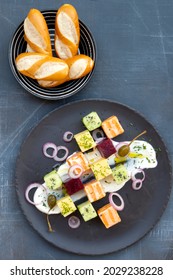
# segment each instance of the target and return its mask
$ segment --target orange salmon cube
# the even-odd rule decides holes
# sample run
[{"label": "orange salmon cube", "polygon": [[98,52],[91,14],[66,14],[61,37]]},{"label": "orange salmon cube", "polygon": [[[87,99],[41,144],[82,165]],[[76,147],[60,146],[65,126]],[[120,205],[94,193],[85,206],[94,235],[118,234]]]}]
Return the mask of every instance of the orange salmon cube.
[{"label": "orange salmon cube", "polygon": [[102,198],[106,195],[102,186],[100,182],[96,180],[94,180],[84,185],[84,189],[87,195],[89,201],[92,202],[96,201]]},{"label": "orange salmon cube", "polygon": [[115,208],[113,208],[111,204],[107,203],[109,204],[107,204],[98,210],[98,214],[101,220],[105,226],[107,228],[111,227],[116,224],[122,221],[121,220],[121,219],[119,215],[118,214],[118,213]]},{"label": "orange salmon cube", "polygon": [[[88,162],[85,156],[82,152],[77,152],[75,153],[68,158],[67,159],[68,164],[71,166],[76,165],[74,164],[80,165],[83,169],[84,172],[90,169],[90,168],[88,164]],[[77,173],[77,170],[76,171]]]},{"label": "orange salmon cube", "polygon": [[124,131],[124,130],[120,123],[119,122],[118,118],[116,116],[112,116],[102,122],[102,128],[108,138],[113,138],[123,133]]}]

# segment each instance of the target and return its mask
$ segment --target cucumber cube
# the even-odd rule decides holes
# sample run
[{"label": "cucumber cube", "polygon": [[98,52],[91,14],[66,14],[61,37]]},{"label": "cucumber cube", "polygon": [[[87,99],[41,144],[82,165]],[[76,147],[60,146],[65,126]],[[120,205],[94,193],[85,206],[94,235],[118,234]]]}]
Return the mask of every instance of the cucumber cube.
[{"label": "cucumber cube", "polygon": [[44,176],[44,180],[47,187],[52,190],[55,190],[61,187],[62,185],[62,181],[56,170],[54,170]]},{"label": "cucumber cube", "polygon": [[89,131],[93,131],[95,129],[99,128],[101,126],[102,122],[100,118],[96,112],[92,112],[90,113],[84,117],[83,117],[82,121],[85,126]]},{"label": "cucumber cube", "polygon": [[124,182],[129,179],[129,177],[128,172],[126,168],[123,164],[120,164],[116,166],[112,169],[112,175],[114,179],[117,184],[120,184]]},{"label": "cucumber cube", "polygon": [[97,215],[97,214],[94,208],[90,202],[91,201],[88,201],[84,202],[77,206],[79,211],[82,216],[84,220],[84,221],[88,221],[96,217]]}]

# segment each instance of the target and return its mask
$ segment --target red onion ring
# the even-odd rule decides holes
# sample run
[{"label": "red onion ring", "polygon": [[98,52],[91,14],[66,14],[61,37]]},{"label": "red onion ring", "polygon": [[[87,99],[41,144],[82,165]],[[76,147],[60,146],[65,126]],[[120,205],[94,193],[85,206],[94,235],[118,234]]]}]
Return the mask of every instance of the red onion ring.
[{"label": "red onion ring", "polygon": [[[75,179],[79,178],[82,174],[83,173],[83,169],[80,165],[76,164],[72,166],[69,168],[69,174],[70,178]],[[77,169],[79,169],[79,173],[76,174],[75,171]]]},{"label": "red onion ring", "polygon": [[145,177],[145,173],[144,170],[140,169],[134,169],[136,170],[132,171],[131,176],[131,178],[133,181],[138,180],[136,177],[137,174],[142,173],[143,176],[142,179],[139,180],[144,181]]},{"label": "red onion ring", "polygon": [[[57,146],[57,152],[55,156],[53,157],[55,161],[63,161],[68,157],[69,151],[65,146]],[[65,155],[62,157],[58,157],[57,155],[60,150],[64,150],[65,151]]]},{"label": "red onion ring", "polygon": [[68,225],[72,228],[74,229],[79,227],[80,225],[80,219],[76,216],[71,216],[68,220]]},{"label": "red onion ring", "polygon": [[63,140],[66,142],[70,142],[73,138],[73,133],[69,131],[66,131],[63,136]]},{"label": "red onion ring", "polygon": [[[109,196],[109,201],[113,208],[114,208],[118,211],[122,211],[124,208],[124,204],[125,206],[123,198],[118,193],[114,192],[112,193],[110,193]],[[117,196],[119,199],[121,203],[120,205],[115,204],[113,200],[113,196]]]},{"label": "red onion ring", "polygon": [[37,183],[33,183],[31,184],[27,187],[27,188],[25,192],[25,197],[27,201],[31,204],[35,205],[39,205],[41,202],[36,203],[32,201],[31,200],[29,197],[29,193],[31,189],[35,188],[39,188],[37,187],[44,189],[46,191],[47,191],[45,187],[41,184]]},{"label": "red onion ring", "polygon": [[132,188],[135,190],[140,190],[142,186],[142,180],[138,179],[137,179],[133,181],[132,184]]},{"label": "red onion ring", "polygon": [[[100,129],[96,129],[92,132],[92,136],[95,141],[98,142],[103,141],[101,140],[105,139],[104,132]],[[102,137],[98,137],[97,134],[100,134],[101,136]]]},{"label": "red onion ring", "polygon": [[[56,156],[57,152],[57,147],[54,143],[48,142],[44,144],[43,147],[43,152],[46,157],[50,158],[54,158]],[[48,154],[47,151],[49,148],[53,149],[52,155]]]},{"label": "red onion ring", "polygon": [[98,144],[107,138],[105,137],[101,137],[96,140],[95,141],[96,144]]}]

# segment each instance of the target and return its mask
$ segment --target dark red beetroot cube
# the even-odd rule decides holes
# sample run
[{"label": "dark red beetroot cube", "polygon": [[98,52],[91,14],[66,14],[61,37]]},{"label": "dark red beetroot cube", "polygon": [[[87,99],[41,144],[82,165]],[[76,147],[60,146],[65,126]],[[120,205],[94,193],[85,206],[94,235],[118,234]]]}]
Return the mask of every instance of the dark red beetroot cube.
[{"label": "dark red beetroot cube", "polygon": [[75,179],[71,179],[68,181],[64,183],[66,189],[68,194],[71,195],[75,193],[84,188],[84,186],[79,178]]},{"label": "dark red beetroot cube", "polygon": [[107,158],[113,154],[116,153],[116,150],[111,140],[112,139],[106,139],[97,144],[97,147],[102,157]]}]

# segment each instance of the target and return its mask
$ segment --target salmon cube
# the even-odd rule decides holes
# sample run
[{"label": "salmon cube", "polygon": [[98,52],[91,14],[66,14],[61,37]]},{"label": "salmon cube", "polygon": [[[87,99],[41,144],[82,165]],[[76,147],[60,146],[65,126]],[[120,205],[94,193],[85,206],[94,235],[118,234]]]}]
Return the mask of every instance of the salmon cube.
[{"label": "salmon cube", "polygon": [[121,222],[121,219],[116,210],[112,205],[108,203],[98,210],[98,214],[101,220],[107,229],[108,228],[109,228],[118,223]]},{"label": "salmon cube", "polygon": [[104,190],[100,182],[96,180],[92,180],[92,181],[84,185],[84,189],[87,195],[89,201],[92,202],[96,201],[102,198],[106,195]]},{"label": "salmon cube", "polygon": [[102,122],[102,128],[108,138],[113,138],[123,133],[124,131],[124,130],[119,121],[117,117],[116,116],[112,116]]},{"label": "salmon cube", "polygon": [[[88,163],[88,161],[85,156],[82,152],[78,152],[76,153],[75,153],[71,156],[68,158],[67,159],[68,164],[71,166],[76,165],[76,164],[81,166],[82,167],[84,172],[90,169]],[[77,170],[76,171],[77,173]]]}]

